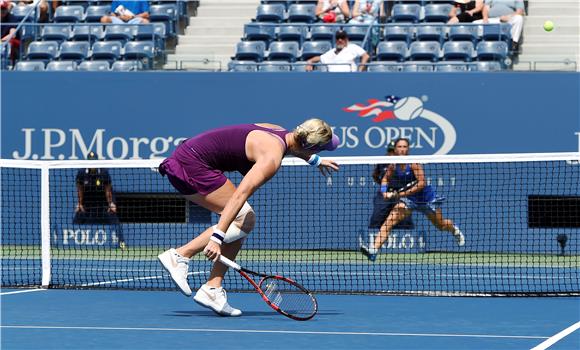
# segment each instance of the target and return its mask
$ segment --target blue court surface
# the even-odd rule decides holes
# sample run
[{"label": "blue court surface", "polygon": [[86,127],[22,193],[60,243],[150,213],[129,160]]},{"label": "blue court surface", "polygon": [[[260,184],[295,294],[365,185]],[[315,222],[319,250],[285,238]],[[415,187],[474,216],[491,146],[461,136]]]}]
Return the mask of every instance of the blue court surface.
[{"label": "blue court surface", "polygon": [[276,313],[267,306],[256,293],[229,293],[229,300],[232,305],[243,309],[244,315],[238,318],[224,318],[202,308],[178,292],[99,290],[22,290],[4,289],[1,293],[1,349],[237,349],[489,349],[580,349],[580,298],[573,297],[515,298],[471,297],[417,297],[342,295],[318,295],[320,310],[313,320],[302,322],[290,320]]}]

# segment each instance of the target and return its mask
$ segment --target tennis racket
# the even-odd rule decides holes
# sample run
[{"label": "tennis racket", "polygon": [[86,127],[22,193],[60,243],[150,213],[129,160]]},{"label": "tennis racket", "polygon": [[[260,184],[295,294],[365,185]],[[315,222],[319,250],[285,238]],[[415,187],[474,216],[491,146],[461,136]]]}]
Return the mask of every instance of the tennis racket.
[{"label": "tennis racket", "polygon": [[[221,263],[235,270],[249,282],[256,290],[267,304],[276,311],[281,314],[292,319],[302,321],[308,320],[315,316],[318,310],[318,306],[315,296],[307,289],[291,279],[282,276],[274,275],[269,275],[253,271],[240,266],[240,265],[221,255],[219,259]],[[249,275],[261,277],[257,284]]]},{"label": "tennis racket", "polygon": [[386,193],[394,193],[398,194],[403,192],[415,186],[418,182],[418,180],[415,180],[410,182],[404,186],[396,190],[391,190]]}]

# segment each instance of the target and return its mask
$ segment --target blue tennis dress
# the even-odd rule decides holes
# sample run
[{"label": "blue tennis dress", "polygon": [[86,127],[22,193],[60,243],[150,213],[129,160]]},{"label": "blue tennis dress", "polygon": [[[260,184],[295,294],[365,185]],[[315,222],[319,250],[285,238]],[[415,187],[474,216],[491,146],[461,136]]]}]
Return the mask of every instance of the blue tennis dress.
[{"label": "blue tennis dress", "polygon": [[[398,200],[404,203],[409,209],[421,211],[426,214],[429,213],[435,213],[436,209],[440,206],[445,199],[445,196],[438,196],[436,192],[431,185],[426,185],[422,190],[409,196],[402,197]],[[403,171],[399,166],[395,166],[395,170],[389,179],[389,185],[396,190],[402,188],[409,183],[416,180],[416,178],[409,164],[408,163]]]}]

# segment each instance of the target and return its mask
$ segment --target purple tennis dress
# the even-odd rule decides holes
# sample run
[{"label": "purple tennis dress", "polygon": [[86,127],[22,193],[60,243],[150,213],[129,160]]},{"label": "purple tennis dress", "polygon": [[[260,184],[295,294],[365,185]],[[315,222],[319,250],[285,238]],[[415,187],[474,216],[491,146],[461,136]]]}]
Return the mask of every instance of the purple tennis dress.
[{"label": "purple tennis dress", "polygon": [[268,132],[280,138],[287,151],[287,145],[284,136],[290,132],[283,129],[272,129],[252,124],[243,124],[215,129],[205,132],[187,140],[178,146],[171,156],[164,160],[160,166],[159,171],[161,175],[167,175],[169,181],[181,194],[188,195],[198,193],[205,196],[223,186],[227,179],[223,173],[227,171],[237,171],[244,175],[250,170],[254,163],[247,158],[245,150],[246,139],[249,133],[255,130],[260,130]]}]

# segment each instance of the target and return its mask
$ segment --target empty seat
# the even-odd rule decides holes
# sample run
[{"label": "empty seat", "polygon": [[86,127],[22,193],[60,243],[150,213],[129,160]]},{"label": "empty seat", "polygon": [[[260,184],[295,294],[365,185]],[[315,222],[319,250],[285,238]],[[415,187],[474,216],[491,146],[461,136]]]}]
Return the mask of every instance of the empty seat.
[{"label": "empty seat", "polygon": [[261,22],[273,22],[278,23],[283,21],[285,17],[285,6],[281,4],[262,4],[257,7],[256,21]]},{"label": "empty seat", "polygon": [[142,62],[140,61],[115,61],[111,67],[112,72],[113,71],[136,71],[143,70],[144,67]]},{"label": "empty seat", "polygon": [[318,19],[315,15],[315,11],[316,5],[304,4],[292,4],[288,9],[288,21],[292,22],[313,23]]},{"label": "empty seat", "polygon": [[248,60],[253,61],[257,61],[259,62],[263,60],[265,52],[265,43],[260,41],[253,42],[249,42],[239,42],[236,47],[235,59],[239,61],[246,61]]},{"label": "empty seat", "polygon": [[449,30],[448,39],[451,41],[470,41],[475,44],[478,40],[479,36],[479,26],[475,25],[455,25],[449,26]]},{"label": "empty seat", "polygon": [[391,41],[387,42],[380,42],[377,46],[377,53],[376,58],[380,61],[404,61],[408,55],[407,50],[407,46],[406,42],[398,41]]},{"label": "empty seat", "polygon": [[440,46],[439,42],[431,41],[422,41],[420,42],[415,42],[411,43],[409,54],[411,60],[422,60],[437,61],[440,56]]},{"label": "empty seat", "polygon": [[296,42],[273,42],[270,44],[268,58],[270,60],[282,60],[286,61],[293,62],[298,58],[299,54],[299,44]]},{"label": "empty seat", "polygon": [[53,41],[46,41],[42,42],[36,41],[38,42],[32,42],[28,47],[26,58],[30,60],[52,60],[58,57],[59,42]]},{"label": "empty seat", "polygon": [[449,19],[449,13],[453,5],[447,4],[428,4],[424,6],[424,22],[439,22],[446,23]]},{"label": "empty seat", "polygon": [[138,25],[134,33],[134,40],[163,40],[166,36],[166,26],[162,23],[152,23],[146,24]]},{"label": "empty seat", "polygon": [[177,4],[160,4],[158,5],[151,5],[149,11],[149,20],[152,22],[163,22],[166,27],[166,33],[172,37],[176,31],[175,24],[178,18],[177,13]]},{"label": "empty seat", "polygon": [[370,72],[398,72],[402,71],[403,67],[403,66],[398,64],[378,63],[367,64],[367,70]]},{"label": "empty seat", "polygon": [[22,21],[26,18],[27,23],[28,22],[36,22],[38,17],[37,11],[32,7],[30,6],[12,6],[12,8],[10,12],[17,22],[21,22]]},{"label": "empty seat", "polygon": [[444,42],[445,36],[445,26],[434,26],[428,25],[430,26],[418,26],[416,29],[416,36],[417,40],[422,41],[436,41],[440,43]]},{"label": "empty seat", "polygon": [[307,60],[315,56],[319,56],[332,49],[332,43],[328,41],[308,41],[304,43],[302,49],[302,60]]},{"label": "empty seat", "polygon": [[82,71],[109,71],[110,67],[108,62],[106,61],[83,61],[78,65],[77,70]]},{"label": "empty seat", "polygon": [[230,61],[228,65],[228,69],[229,71],[240,72],[255,72],[258,70],[257,65],[255,62],[247,61]]},{"label": "empty seat", "polygon": [[278,28],[278,39],[281,41],[290,41],[299,42],[301,45],[306,36],[307,30],[306,26],[283,25]]},{"label": "empty seat", "polygon": [[454,64],[440,63],[435,65],[435,71],[442,72],[467,72],[469,67],[465,64]]},{"label": "empty seat", "polygon": [[504,41],[509,42],[511,38],[511,25],[508,23],[500,23],[498,24],[487,24],[483,25],[482,35],[482,39],[488,41]]},{"label": "empty seat", "polygon": [[60,42],[68,40],[71,36],[71,27],[67,25],[59,25],[55,24],[53,25],[45,25],[42,30],[41,35],[41,39],[44,41],[56,41]]},{"label": "empty seat", "polygon": [[53,18],[54,22],[59,22],[74,23],[78,22],[83,21],[84,13],[84,7],[75,5],[62,5],[57,7],[54,14]]},{"label": "empty seat", "polygon": [[477,56],[478,60],[502,60],[506,58],[508,53],[508,47],[506,42],[500,41],[489,41],[487,42],[480,42],[477,46]]},{"label": "empty seat", "polygon": [[70,42],[65,42],[61,44],[60,49],[60,56],[59,54],[60,59],[80,61],[89,58],[89,52],[90,46],[89,42],[79,41],[72,41]]},{"label": "empty seat", "polygon": [[129,42],[125,44],[124,49],[124,58],[130,60],[148,59],[151,60],[155,55],[155,46],[153,41],[132,41],[134,42]]},{"label": "empty seat", "polygon": [[444,43],[443,50],[443,56],[444,60],[453,60],[472,61],[474,48],[472,43],[468,41],[461,41],[451,42],[449,41]]},{"label": "empty seat", "polygon": [[433,64],[431,64],[424,62],[416,62],[408,61],[410,62],[406,62],[403,66],[403,71],[406,72],[433,72],[434,69]]},{"label": "empty seat", "polygon": [[133,40],[136,30],[136,26],[132,25],[120,24],[122,25],[107,25],[105,28],[104,39],[108,41],[111,40],[116,41],[120,41],[125,42]]},{"label": "empty seat", "polygon": [[93,44],[92,51],[92,60],[105,60],[112,61],[117,60],[121,57],[121,53],[122,43],[117,41],[110,41],[106,42],[97,42]]},{"label": "empty seat", "polygon": [[258,65],[258,70],[262,72],[289,72],[293,69],[291,69],[291,65],[286,63],[270,62],[265,62]]},{"label": "empty seat", "polygon": [[417,23],[420,18],[421,6],[417,4],[395,4],[393,7],[391,19],[395,22],[408,22]]},{"label": "empty seat", "polygon": [[97,5],[95,6],[89,6],[86,8],[85,19],[86,22],[100,22],[100,19],[104,16],[109,15],[109,14],[111,10],[111,6],[109,5]]},{"label": "empty seat", "polygon": [[335,26],[323,25],[312,25],[310,31],[311,41],[329,41],[334,42],[335,38],[335,33],[339,28]]},{"label": "empty seat", "polygon": [[103,26],[95,24],[92,25],[78,24],[74,26],[72,35],[72,39],[76,41],[88,41],[92,42],[97,41],[102,39],[104,35]]},{"label": "empty seat", "polygon": [[411,26],[399,26],[387,25],[384,30],[384,41],[404,41],[408,43],[412,40],[414,33],[414,28]]},{"label": "empty seat", "polygon": [[73,61],[52,61],[47,64],[46,69],[48,71],[75,71],[77,68],[77,62]]},{"label": "empty seat", "polygon": [[502,67],[500,63],[496,61],[483,61],[481,62],[471,63],[470,67],[472,71],[481,71],[488,72],[501,71]]},{"label": "empty seat", "polygon": [[45,66],[44,62],[40,61],[20,61],[18,62],[17,62],[14,69],[18,71],[43,71],[45,70]]},{"label": "empty seat", "polygon": [[259,24],[253,23],[255,24],[246,24],[244,27],[244,36],[245,40],[250,41],[263,41],[267,43],[267,46],[275,37],[275,32],[276,28],[272,25],[265,25]]},{"label": "empty seat", "polygon": [[365,25],[345,25],[343,28],[346,33],[347,33],[349,40],[350,41],[363,41],[365,37],[368,30],[369,26]]}]

